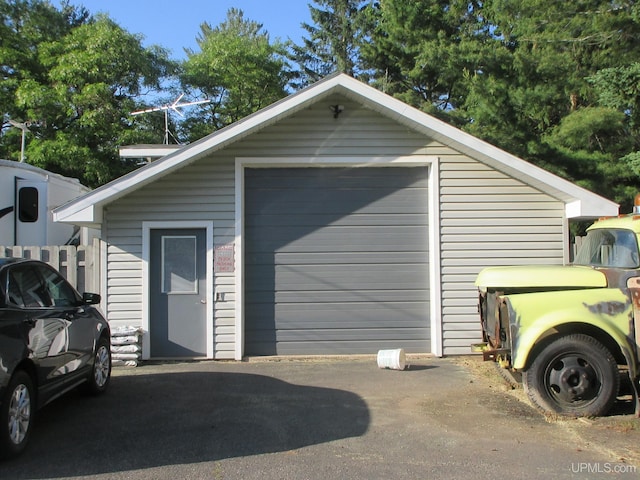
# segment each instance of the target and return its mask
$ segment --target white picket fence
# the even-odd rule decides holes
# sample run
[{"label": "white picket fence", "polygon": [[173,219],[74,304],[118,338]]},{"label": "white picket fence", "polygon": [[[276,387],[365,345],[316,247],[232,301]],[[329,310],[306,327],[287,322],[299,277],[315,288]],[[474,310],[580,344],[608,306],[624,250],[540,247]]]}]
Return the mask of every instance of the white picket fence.
[{"label": "white picket fence", "polygon": [[80,292],[100,293],[100,281],[101,277],[100,262],[100,239],[94,239],[91,245],[81,245],[76,247],[72,245],[56,246],[0,246],[0,258],[11,257],[35,259],[43,261],[55,268]]}]

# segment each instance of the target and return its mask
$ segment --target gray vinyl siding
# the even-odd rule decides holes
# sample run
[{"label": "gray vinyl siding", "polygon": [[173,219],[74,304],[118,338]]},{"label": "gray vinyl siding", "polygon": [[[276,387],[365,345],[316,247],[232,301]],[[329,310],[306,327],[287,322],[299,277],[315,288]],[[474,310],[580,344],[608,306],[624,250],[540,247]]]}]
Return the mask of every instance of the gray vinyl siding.
[{"label": "gray vinyl siding", "polygon": [[[107,283],[107,314],[111,325],[141,325],[143,295],[142,288],[142,221],[193,221],[212,220],[214,225],[214,246],[232,244],[235,238],[234,175],[233,159],[215,163],[205,161],[189,166],[169,176],[159,180],[110,205],[106,211],[106,230],[108,242],[107,259],[108,264]],[[215,357],[221,359],[234,358],[235,326],[234,313],[235,281],[232,273],[214,274],[214,291],[225,293],[225,301],[214,303],[214,333]]]},{"label": "gray vinyl siding", "polygon": [[[484,265],[515,263],[561,263],[563,256],[563,204],[445,146],[342,96],[331,96],[320,100],[316,104],[221,149],[108,205],[104,210],[103,238],[108,242],[107,315],[112,325],[140,325],[142,309],[142,221],[206,220],[214,222],[214,245],[232,244],[235,237],[234,161],[238,157],[296,157],[320,159],[333,156],[366,158],[389,156],[427,155],[440,157],[442,277],[444,354],[469,353],[469,343],[479,340],[474,277]],[[214,349],[216,358],[233,358],[235,345],[235,279],[232,273],[215,273],[215,292],[225,292],[225,302],[216,302],[214,312]],[[339,103],[346,107],[338,119],[334,119],[328,106]]]},{"label": "gray vinyl siding", "polygon": [[479,162],[451,151],[449,155],[441,155],[440,170],[441,226],[441,255],[443,354],[470,354],[469,344],[481,341],[477,309],[477,290],[474,284],[478,271],[487,266],[534,264],[562,264],[564,256],[564,229],[565,219],[563,203],[544,194]]}]

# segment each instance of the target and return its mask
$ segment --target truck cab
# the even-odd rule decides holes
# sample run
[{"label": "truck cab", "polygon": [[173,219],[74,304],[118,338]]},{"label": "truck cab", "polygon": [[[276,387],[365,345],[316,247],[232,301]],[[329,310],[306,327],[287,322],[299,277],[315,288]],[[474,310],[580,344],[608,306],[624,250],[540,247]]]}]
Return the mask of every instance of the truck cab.
[{"label": "truck cab", "polygon": [[481,351],[484,359],[498,362],[500,366],[522,374],[523,386],[531,402],[543,412],[572,416],[603,416],[617,399],[621,375],[629,376],[634,391],[636,416],[640,416],[640,267],[640,194],[633,214],[599,220],[587,229],[587,235],[571,265],[561,266],[535,266],[489,267],[481,271],[475,281],[479,291],[479,308],[483,342],[472,347],[474,351]]}]

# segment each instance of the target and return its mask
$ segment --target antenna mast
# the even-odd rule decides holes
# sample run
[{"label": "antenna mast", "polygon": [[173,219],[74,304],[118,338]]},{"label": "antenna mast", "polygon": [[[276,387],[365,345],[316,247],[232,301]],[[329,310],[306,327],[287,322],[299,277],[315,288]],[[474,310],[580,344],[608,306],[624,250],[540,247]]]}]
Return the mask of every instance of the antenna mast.
[{"label": "antenna mast", "polygon": [[209,99],[191,102],[179,103],[185,93],[183,93],[172,103],[163,105],[158,107],[154,107],[138,111],[131,112],[131,115],[137,115],[159,111],[163,111],[164,115],[165,131],[163,144],[168,145],[170,136],[178,143],[177,139],[170,132],[168,124],[168,111],[173,110],[181,116],[185,116],[179,111],[179,108],[211,102]]}]

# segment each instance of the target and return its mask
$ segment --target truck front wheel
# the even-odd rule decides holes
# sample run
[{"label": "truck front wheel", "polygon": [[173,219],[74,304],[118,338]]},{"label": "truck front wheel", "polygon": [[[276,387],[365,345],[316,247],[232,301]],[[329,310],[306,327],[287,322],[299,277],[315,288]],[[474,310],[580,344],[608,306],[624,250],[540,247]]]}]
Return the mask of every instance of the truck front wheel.
[{"label": "truck front wheel", "polygon": [[599,416],[605,414],[615,402],[619,386],[619,376],[617,364],[610,351],[603,345],[592,337],[581,334],[573,334],[555,339],[540,351],[527,370],[523,372],[523,384],[529,398],[535,406],[545,412],[568,416]]}]

